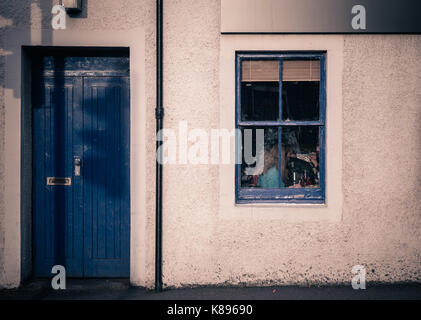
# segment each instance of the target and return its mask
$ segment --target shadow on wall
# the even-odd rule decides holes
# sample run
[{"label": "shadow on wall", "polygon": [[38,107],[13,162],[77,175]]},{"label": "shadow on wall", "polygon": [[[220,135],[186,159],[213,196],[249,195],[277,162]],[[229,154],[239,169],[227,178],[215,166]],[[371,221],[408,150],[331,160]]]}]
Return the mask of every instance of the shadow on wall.
[{"label": "shadow on wall", "polygon": [[[0,5],[0,78],[2,87],[6,88],[4,81],[5,75],[5,59],[13,59],[13,57],[19,57],[21,52],[14,52],[6,47],[5,38],[6,34],[11,31],[18,30],[23,31],[23,37],[16,40],[23,44],[36,43],[51,44],[52,38],[52,28],[51,23],[53,15],[51,11],[54,5],[59,4],[60,0],[15,0],[13,1],[2,1]],[[82,0],[82,11],[79,13],[69,13],[68,16],[73,19],[81,19],[88,18],[88,0]],[[14,90],[16,98],[20,98],[16,93],[16,88],[7,88]],[[20,51],[21,46],[17,46]]]},{"label": "shadow on wall", "polygon": [[[32,136],[31,83],[30,75],[31,65],[31,51],[23,49],[21,45],[52,45],[52,9],[54,5],[59,4],[59,0],[14,0],[14,1],[0,1],[0,185],[5,186],[5,169],[6,156],[4,151],[5,143],[5,111],[7,107],[5,99],[7,90],[11,91],[8,95],[22,100],[21,125],[21,168],[22,172],[21,179],[21,257],[22,279],[28,278],[32,271],[32,151]],[[15,70],[5,70],[7,66],[21,66],[22,83],[13,82],[10,84],[6,82],[6,71],[13,77],[13,72],[18,72],[19,68]],[[5,206],[5,189],[0,191],[0,210],[5,211],[0,213],[0,228],[4,228],[6,224],[7,214]],[[83,0],[83,9],[81,13],[68,15],[72,18],[88,18],[88,0]],[[8,33],[19,31],[19,39],[9,39],[12,43],[7,43]],[[0,252],[0,275],[4,271],[5,265],[4,253]],[[0,229],[0,249],[5,247],[5,231]]]},{"label": "shadow on wall", "polygon": [[[21,222],[20,226],[21,232],[21,280],[28,278],[32,272],[32,122],[30,83],[30,77],[22,77],[22,83],[12,82],[6,84],[6,72],[10,73],[8,77],[14,76],[13,72],[17,73],[20,68],[16,68],[16,71],[6,70],[6,66],[21,66],[21,74],[26,74],[31,66],[21,45],[36,43],[51,43],[52,38],[51,21],[51,11],[54,0],[19,0],[15,1],[1,1],[0,8],[0,101],[1,120],[0,129],[1,148],[5,148],[5,124],[6,104],[6,90],[12,91],[7,94],[21,100],[21,172]],[[4,168],[6,157],[4,150],[0,150],[0,184],[5,186],[5,179]],[[0,210],[5,210],[2,214],[2,225],[6,226],[8,217],[4,203],[5,190],[0,191]],[[4,272],[9,268],[4,253],[0,252],[0,273]],[[9,33],[19,31],[20,37],[12,40]],[[2,282],[9,283],[13,279],[2,279]],[[6,235],[5,230],[0,230],[1,235]],[[0,241],[6,242],[8,240],[3,237]],[[17,41],[14,43],[7,43],[7,41]],[[5,247],[6,243],[0,246]]]}]

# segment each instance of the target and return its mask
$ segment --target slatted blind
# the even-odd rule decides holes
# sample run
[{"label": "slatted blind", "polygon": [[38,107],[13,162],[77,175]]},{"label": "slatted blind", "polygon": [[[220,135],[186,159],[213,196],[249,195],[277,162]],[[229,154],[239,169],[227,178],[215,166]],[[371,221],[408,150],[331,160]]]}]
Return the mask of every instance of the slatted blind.
[{"label": "slatted blind", "polygon": [[279,61],[257,60],[242,61],[242,82],[262,82],[279,81]]},{"label": "slatted blind", "polygon": [[320,81],[320,60],[283,60],[283,72],[282,81]]},{"label": "slatted blind", "polygon": [[[242,63],[242,82],[264,82],[279,81],[279,61],[261,60],[244,60]],[[320,81],[320,60],[283,60],[282,81]]]}]

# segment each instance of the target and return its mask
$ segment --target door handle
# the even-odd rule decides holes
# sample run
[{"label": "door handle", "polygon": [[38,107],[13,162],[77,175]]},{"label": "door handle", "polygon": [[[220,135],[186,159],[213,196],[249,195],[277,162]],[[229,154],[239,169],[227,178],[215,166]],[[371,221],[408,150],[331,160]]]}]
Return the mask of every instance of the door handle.
[{"label": "door handle", "polygon": [[79,156],[75,156],[74,159],[74,176],[80,176],[81,172],[81,158]]}]

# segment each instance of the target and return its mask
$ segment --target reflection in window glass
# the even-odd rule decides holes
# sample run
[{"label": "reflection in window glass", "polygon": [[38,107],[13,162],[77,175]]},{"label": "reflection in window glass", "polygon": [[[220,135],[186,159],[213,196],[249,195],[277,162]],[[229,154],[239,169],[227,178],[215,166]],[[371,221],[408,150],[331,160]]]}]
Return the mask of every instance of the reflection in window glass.
[{"label": "reflection in window glass", "polygon": [[320,60],[286,60],[283,62],[282,77],[282,119],[285,120],[305,121],[314,120],[319,120],[320,105],[319,104],[320,78]]},{"label": "reflection in window glass", "polygon": [[256,127],[252,128],[242,129],[242,154],[241,177],[241,186],[247,188],[261,188],[265,189],[278,188],[280,187],[280,181],[278,161],[279,160],[278,143],[278,129],[274,127],[269,127],[261,128]]},{"label": "reflection in window glass", "polygon": [[244,121],[263,121],[278,120],[279,110],[278,106],[279,102],[279,86],[278,82],[243,82],[241,90],[241,119]]},{"label": "reflection in window glass", "polygon": [[315,126],[294,126],[292,127],[284,127],[282,130],[282,165],[281,172],[284,185],[289,188],[314,188],[319,187],[320,180],[319,167],[319,128]]},{"label": "reflection in window glass", "polygon": [[245,60],[242,62],[241,83],[241,121],[275,121],[279,119],[279,78],[280,62],[277,60]]},{"label": "reflection in window glass", "polygon": [[293,120],[314,121],[319,120],[319,82],[311,81],[304,82],[282,82],[282,116],[283,120]]}]

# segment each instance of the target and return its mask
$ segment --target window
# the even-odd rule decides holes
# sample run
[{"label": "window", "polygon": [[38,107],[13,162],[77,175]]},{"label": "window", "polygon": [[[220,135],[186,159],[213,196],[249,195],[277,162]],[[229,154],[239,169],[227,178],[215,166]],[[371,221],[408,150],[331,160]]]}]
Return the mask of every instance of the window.
[{"label": "window", "polygon": [[326,109],[325,54],[320,52],[276,53],[254,53],[238,52],[236,56],[236,118],[237,138],[237,153],[240,157],[236,165],[236,203],[269,202],[324,203],[325,197],[325,119]]}]

